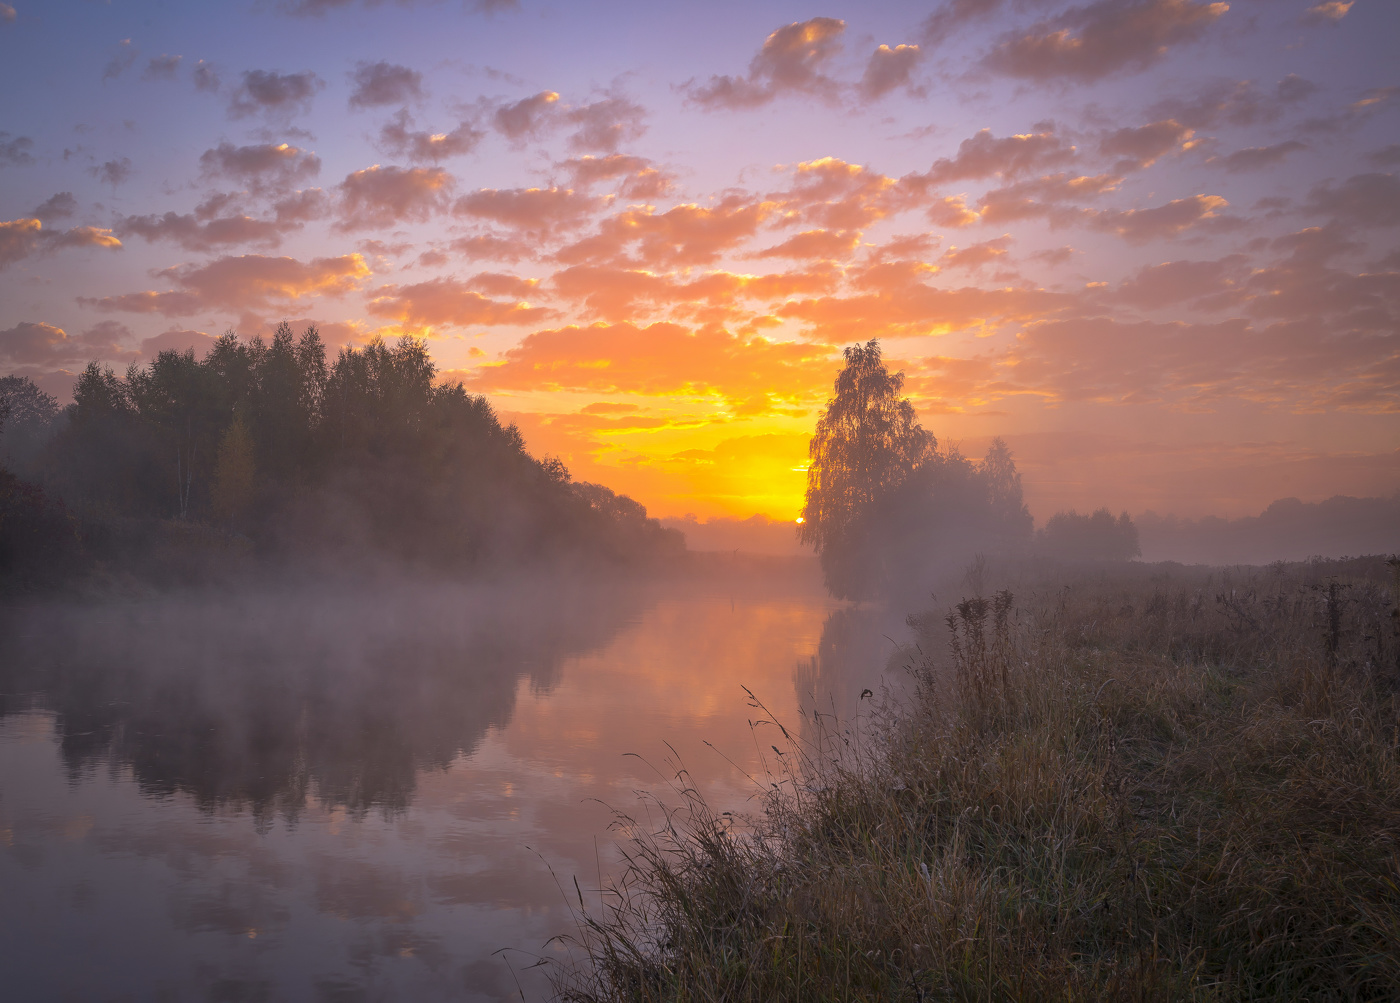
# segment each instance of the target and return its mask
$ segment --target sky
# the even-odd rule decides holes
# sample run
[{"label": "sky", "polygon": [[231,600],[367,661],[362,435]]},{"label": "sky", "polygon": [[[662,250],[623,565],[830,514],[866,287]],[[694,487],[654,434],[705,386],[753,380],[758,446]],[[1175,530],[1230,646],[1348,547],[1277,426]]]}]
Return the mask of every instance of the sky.
[{"label": "sky", "polygon": [[143,364],[164,348],[202,350],[223,331],[265,338],[280,321],[316,326],[333,350],[406,335],[425,338],[446,379],[460,380],[521,428],[531,452],[561,456],[575,476],[630,494],[659,516],[794,518],[802,504],[808,441],[847,345],[875,338],[939,443],[977,457],[997,435],[1012,446],[1037,520],[1068,507],[1231,517],[1258,513],[1275,498],[1392,494],[1400,487],[1400,5],[1386,0],[961,0],[903,3],[258,0],[212,4],[13,0],[0,5],[0,369],[29,376],[63,401],[85,363]]}]

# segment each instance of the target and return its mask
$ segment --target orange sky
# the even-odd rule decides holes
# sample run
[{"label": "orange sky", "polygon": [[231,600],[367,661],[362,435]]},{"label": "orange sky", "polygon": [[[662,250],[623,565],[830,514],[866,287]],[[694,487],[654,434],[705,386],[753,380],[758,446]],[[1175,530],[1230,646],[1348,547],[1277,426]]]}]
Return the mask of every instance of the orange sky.
[{"label": "orange sky", "polygon": [[1257,512],[1274,499],[1400,491],[1400,190],[1393,44],[1400,14],[1388,3],[988,0],[810,12],[785,4],[717,5],[700,28],[683,11],[620,2],[586,13],[524,2],[484,6],[293,3],[170,15],[137,5],[76,20],[24,11],[0,19],[0,87],[34,95],[0,122],[0,372],[24,372],[63,397],[80,365],[96,357],[121,368],[166,347],[200,347],[227,328],[264,336],[281,319],[318,323],[334,347],[404,333],[427,338],[446,374],[491,397],[536,452],[561,455],[576,475],[633,495],[658,515],[795,517],[803,496],[806,443],[847,344],[879,337],[930,430],[974,455],[1001,434],[1015,450],[1037,518],[1069,506],[1232,516]]}]

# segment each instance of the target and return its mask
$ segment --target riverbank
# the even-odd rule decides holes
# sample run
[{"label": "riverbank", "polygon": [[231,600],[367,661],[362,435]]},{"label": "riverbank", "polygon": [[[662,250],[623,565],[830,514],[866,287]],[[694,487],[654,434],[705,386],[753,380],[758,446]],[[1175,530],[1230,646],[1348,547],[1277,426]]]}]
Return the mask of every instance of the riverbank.
[{"label": "riverbank", "polygon": [[1390,999],[1400,995],[1400,887],[1400,616],[1395,612],[1400,570],[1376,558],[1228,570],[1141,565],[1072,570],[1043,565],[986,570],[982,597],[910,618],[920,643],[908,654],[916,685],[912,704],[859,741],[822,714],[786,729],[763,812],[742,822],[714,812],[680,779],[663,814],[632,822],[631,870],[598,904],[580,897],[576,965],[555,984],[565,1000],[767,1000]]}]

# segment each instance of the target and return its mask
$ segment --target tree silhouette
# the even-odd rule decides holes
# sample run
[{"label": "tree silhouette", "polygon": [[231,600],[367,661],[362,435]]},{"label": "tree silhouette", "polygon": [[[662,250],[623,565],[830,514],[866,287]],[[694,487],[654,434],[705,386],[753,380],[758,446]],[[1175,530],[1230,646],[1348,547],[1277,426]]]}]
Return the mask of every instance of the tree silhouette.
[{"label": "tree silhouette", "polygon": [[935,451],[936,439],[918,424],[913,406],[900,396],[904,380],[903,373],[890,374],[882,361],[878,342],[873,340],[864,345],[848,346],[844,351],[845,364],[835,379],[834,392],[819,420],[809,447],[808,483],[799,534],[803,542],[813,544],[821,560],[828,589],[840,598],[863,598],[877,589],[880,569],[876,524],[881,504]]},{"label": "tree silhouette", "polygon": [[979,470],[986,485],[988,507],[993,518],[1004,532],[1014,537],[1026,537],[1032,532],[1033,519],[1023,499],[1021,476],[1015,466],[1010,449],[1001,437],[995,437]]},{"label": "tree silhouette", "polygon": [[1038,550],[1047,555],[1072,560],[1126,561],[1141,556],[1138,529],[1125,510],[1116,520],[1107,508],[1101,508],[1089,515],[1081,515],[1073,511],[1055,513],[1037,535]]},{"label": "tree silhouette", "polygon": [[249,507],[253,498],[255,478],[255,463],[252,439],[240,412],[228,426],[220,444],[215,466],[212,503],[214,517],[225,524],[236,526]]},{"label": "tree silhouette", "polygon": [[798,534],[803,541],[816,546],[829,592],[841,599],[866,599],[894,589],[917,588],[932,568],[951,559],[968,559],[977,550],[1017,547],[1032,534],[1032,517],[1023,502],[1020,476],[1005,441],[995,438],[983,463],[970,462],[955,446],[939,451],[935,437],[918,424],[912,403],[901,397],[903,373],[889,374],[877,341],[844,349],[844,365],[835,380],[835,392],[819,420],[809,448],[808,488]]},{"label": "tree silhouette", "polygon": [[328,366],[325,346],[313,326],[299,336],[284,322],[268,342],[226,334],[200,359],[192,352],[162,351],[146,366],[131,365],[123,377],[94,362],[79,375],[72,405],[58,415],[33,384],[13,378],[0,382],[0,404],[17,400],[44,419],[38,481],[76,513],[93,558],[128,570],[139,564],[165,579],[195,580],[223,552],[222,533],[237,529],[264,555],[344,556],[366,554],[446,567],[576,554],[629,562],[667,559],[684,548],[683,538],[648,518],[643,506],[596,485],[574,483],[560,460],[532,458],[517,427],[502,423],[485,397],[469,393],[460,381],[442,382],[425,342],[406,337],[391,345],[377,338],[362,348],[344,348]]}]

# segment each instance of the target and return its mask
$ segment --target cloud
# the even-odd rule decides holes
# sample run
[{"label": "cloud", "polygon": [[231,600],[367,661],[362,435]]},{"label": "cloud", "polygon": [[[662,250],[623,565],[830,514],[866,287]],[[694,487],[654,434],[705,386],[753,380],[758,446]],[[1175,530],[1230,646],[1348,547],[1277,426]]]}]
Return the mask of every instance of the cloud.
[{"label": "cloud", "polygon": [[455,180],[447,171],[437,167],[400,168],[375,166],[349,174],[339,187],[341,194],[340,219],[336,225],[339,230],[387,228],[410,222],[423,222],[444,207]]},{"label": "cloud", "polygon": [[322,162],[314,153],[283,143],[236,146],[224,141],[219,146],[205,151],[199,158],[203,178],[227,178],[247,187],[256,194],[268,190],[279,191],[289,189],[319,174]]},{"label": "cloud", "polygon": [[129,158],[121,157],[87,168],[88,173],[101,182],[110,184],[115,187],[129,179],[133,172],[132,163]]},{"label": "cloud", "polygon": [[298,113],[308,113],[314,96],[326,85],[314,72],[283,74],[271,71],[253,70],[243,72],[241,85],[231,96],[228,111],[230,118],[239,119],[261,113],[276,118],[286,118]]},{"label": "cloud", "polygon": [[0,21],[11,23],[17,19],[17,12],[14,7],[6,3],[0,3]]},{"label": "cloud", "polygon": [[0,221],[0,270],[36,253],[71,247],[95,247],[101,249],[116,250],[121,248],[121,242],[110,230],[87,226],[73,228],[66,231],[45,230],[39,218],[23,218],[9,221]]},{"label": "cloud", "polygon": [[784,93],[795,92],[833,97],[839,86],[820,71],[840,50],[846,22],[828,17],[817,17],[803,22],[794,22],[772,32],[752,60],[746,77],[714,76],[703,87],[692,81],[685,86],[689,97],[700,107],[734,109],[759,107]]},{"label": "cloud", "polygon": [[1099,152],[1106,156],[1119,158],[1112,169],[1118,173],[1146,169],[1166,154],[1187,148],[1195,131],[1172,119],[1164,119],[1141,126],[1120,128],[1105,135],[1099,143]]},{"label": "cloud", "polygon": [[[496,300],[453,278],[439,278],[410,285],[385,285],[376,289],[368,301],[367,310],[372,315],[394,320],[402,324],[428,327],[521,324],[536,324],[555,315],[555,311],[530,305],[517,297],[506,300]],[[484,285],[503,292],[509,284],[501,281],[502,276],[487,276]],[[518,286],[512,292],[523,292]]]},{"label": "cloud", "polygon": [[64,191],[52,196],[34,210],[31,215],[47,223],[57,220],[72,217],[77,211],[77,201],[71,192]]},{"label": "cloud", "polygon": [[1188,128],[1198,130],[1212,128],[1224,123],[1239,126],[1249,126],[1276,121],[1289,106],[1297,103],[1318,90],[1317,85],[1295,74],[1290,74],[1280,80],[1271,93],[1262,92],[1252,81],[1221,81],[1204,86],[1192,99],[1170,98],[1156,103],[1150,110],[1153,115],[1178,122]]},{"label": "cloud", "polygon": [[522,239],[513,239],[490,234],[481,234],[454,239],[447,246],[454,254],[469,260],[485,259],[513,263],[536,257],[538,252],[538,246],[535,242]]},{"label": "cloud", "polygon": [[964,248],[952,247],[939,259],[939,264],[944,268],[959,268],[974,269],[999,260],[1005,256],[1012,240],[1009,234],[982,242],[971,244]]},{"label": "cloud", "polygon": [[34,159],[30,151],[33,147],[33,140],[26,136],[17,136],[11,139],[8,132],[0,131],[0,166],[23,166],[33,163]]},{"label": "cloud", "polygon": [[765,249],[757,254],[757,258],[789,258],[803,260],[836,260],[849,257],[859,245],[859,234],[847,231],[836,231],[820,229],[804,231],[775,246]]},{"label": "cloud", "polygon": [[163,55],[151,58],[142,74],[142,80],[168,80],[174,78],[182,59],[181,55],[161,54]]},{"label": "cloud", "polygon": [[862,95],[868,100],[876,99],[900,87],[909,87],[912,73],[922,54],[919,45],[900,44],[892,48],[888,45],[882,44],[872,52],[859,88]]},{"label": "cloud", "polygon": [[1304,23],[1315,24],[1336,24],[1342,20],[1354,5],[1354,0],[1325,0],[1309,7],[1304,16]]},{"label": "cloud", "polygon": [[539,280],[500,272],[483,272],[475,275],[466,283],[469,287],[494,296],[510,297],[516,300],[528,299],[539,294]]},{"label": "cloud", "polygon": [[674,177],[655,168],[646,158],[624,154],[614,153],[604,156],[586,155],[566,160],[556,166],[568,173],[575,188],[586,188],[604,181],[622,181],[616,187],[617,193],[625,198],[639,200],[660,198],[674,190]]},{"label": "cloud", "polygon": [[693,331],[676,324],[658,323],[647,326],[620,323],[565,327],[532,333],[505,353],[501,362],[476,366],[469,380],[477,389],[499,391],[585,391],[603,394],[631,394],[715,399],[740,413],[759,414],[782,402],[819,400],[829,387],[832,349],[826,345],[772,341],[756,336],[740,336],[717,330]]},{"label": "cloud", "polygon": [[1010,32],[983,60],[983,66],[1005,75],[1032,80],[1062,79],[1091,82],[1121,71],[1142,70],[1163,58],[1171,46],[1194,41],[1230,8],[1226,2],[1198,3],[1187,0],[1101,0],[1088,6],[1071,8],[1056,18],[1038,23],[1025,32]]},{"label": "cloud", "polygon": [[558,187],[542,188],[482,189],[460,197],[452,206],[454,216],[488,221],[500,224],[520,233],[542,238],[581,226],[610,202],[607,198]]},{"label": "cloud", "polygon": [[130,331],[115,321],[104,321],[78,336],[69,335],[63,328],[41,322],[21,322],[9,329],[0,331],[0,362],[10,366],[32,366],[49,368],[66,365],[83,364],[93,359],[114,361],[135,358],[135,353],[123,348],[117,343],[130,337]]},{"label": "cloud", "polygon": [[306,263],[290,257],[251,255],[223,257],[201,266],[178,266],[162,270],[155,275],[179,287],[169,292],[148,291],[98,298],[79,297],[78,303],[106,312],[157,313],[169,316],[186,316],[214,309],[241,311],[292,304],[312,296],[340,296],[359,288],[371,271],[361,255],[356,253],[332,258],[318,258]]},{"label": "cloud", "polygon": [[215,68],[204,60],[198,60],[192,72],[192,76],[196,90],[209,93],[217,93],[221,86],[221,80]]},{"label": "cloud", "polygon": [[776,316],[805,324],[811,336],[830,343],[876,337],[906,337],[940,335],[955,331],[987,333],[1005,323],[1024,322],[1050,315],[1072,305],[1072,299],[1064,294],[1026,288],[983,289],[970,286],[948,289],[933,286],[924,281],[937,271],[936,266],[917,260],[887,260],[872,264],[862,272],[852,272],[852,292],[801,299],[789,299],[773,311]]},{"label": "cloud", "polygon": [[332,210],[331,200],[321,188],[311,188],[292,192],[272,205],[278,223],[288,224],[310,222],[328,216]]},{"label": "cloud", "polygon": [[1079,176],[1063,172],[1018,182],[986,192],[981,200],[978,216],[981,221],[996,224],[1018,220],[1040,217],[1048,220],[1052,226],[1062,226],[1081,221],[1093,212],[1080,207],[1079,203],[1099,197],[1118,188],[1123,178],[1110,174]]},{"label": "cloud", "polygon": [[775,208],[770,204],[758,202],[741,195],[729,195],[710,208],[686,203],[658,214],[652,206],[633,207],[605,219],[596,233],[560,250],[555,257],[565,264],[622,262],[629,250],[644,267],[655,268],[683,267],[711,264],[723,253],[750,239]]},{"label": "cloud", "polygon": [[[1307,144],[1294,140],[1290,140],[1269,146],[1244,148],[1219,159],[1219,163],[1228,171],[1233,173],[1258,170],[1283,162],[1289,154],[1307,148]],[[1216,162],[1216,158],[1211,158],[1210,163]]]},{"label": "cloud", "polygon": [[360,61],[348,76],[355,88],[347,101],[351,109],[363,109],[392,104],[403,104],[423,97],[421,73],[411,68],[382,61],[372,63]]},{"label": "cloud", "polygon": [[389,154],[415,162],[437,163],[446,158],[470,153],[484,137],[484,133],[478,130],[468,121],[463,121],[451,132],[441,133],[413,130],[413,119],[407,109],[402,109],[382,127],[379,136],[379,145]]},{"label": "cloud", "polygon": [[1353,175],[1339,187],[1334,188],[1330,182],[1317,186],[1309,194],[1306,208],[1309,212],[1330,214],[1340,221],[1362,227],[1400,225],[1400,181],[1394,174],[1378,173]]},{"label": "cloud", "polygon": [[930,14],[921,25],[923,37],[930,46],[937,47],[946,41],[949,37],[967,24],[989,20],[1005,6],[1004,0],[946,0],[939,9]]},{"label": "cloud", "polygon": [[1000,139],[993,136],[990,129],[983,129],[973,137],[963,140],[955,157],[937,159],[924,177],[935,186],[966,179],[978,179],[991,176],[1013,177],[1037,171],[1074,159],[1076,149],[1056,134],[1051,126],[1034,133],[1012,135]]},{"label": "cloud", "polygon": [[948,196],[937,200],[928,207],[926,214],[929,220],[937,226],[960,228],[979,222],[980,215],[968,207],[963,196]]},{"label": "cloud", "polygon": [[1223,197],[1199,194],[1168,202],[1158,207],[1122,211],[1108,210],[1093,216],[1095,227],[1114,232],[1131,243],[1145,243],[1155,240],[1171,238],[1208,220],[1219,218],[1220,211],[1229,204]]},{"label": "cloud", "polygon": [[1330,181],[1309,191],[1305,210],[1314,213],[1328,213],[1345,223],[1360,227],[1392,227],[1400,223],[1400,181],[1394,174],[1354,174],[1335,189]]},{"label": "cloud", "polygon": [[788,190],[772,193],[766,199],[768,206],[777,211],[783,224],[808,224],[830,229],[860,229],[922,200],[927,183],[924,177],[916,175],[896,180],[864,166],[832,157],[825,157],[818,160],[801,162],[792,170],[792,185]]},{"label": "cloud", "polygon": [[1388,146],[1381,147],[1366,154],[1366,160],[1370,161],[1378,167],[1396,167],[1400,162],[1400,143],[1393,143]]},{"label": "cloud", "polygon": [[1299,102],[1319,90],[1318,85],[1296,74],[1289,74],[1278,83],[1275,90],[1275,96],[1279,101],[1289,104]]},{"label": "cloud", "polygon": [[133,45],[131,39],[123,39],[118,44],[118,48],[104,69],[102,77],[103,82],[119,77],[124,71],[130,67],[137,57],[138,51]]},{"label": "cloud", "polygon": [[[1015,342],[1008,349],[985,351],[970,359],[928,359],[910,379],[910,389],[959,401],[987,402],[1028,394],[1053,403],[1068,401],[1213,409],[1222,400],[1244,401],[1301,413],[1339,409],[1375,413],[1400,413],[1400,288],[1400,273],[1350,272],[1328,265],[1329,260],[1356,248],[1337,226],[1306,229],[1272,243],[1287,256],[1263,268],[1243,253],[1202,261],[1172,261],[1140,268],[1115,289],[1093,288],[1059,299],[1059,317],[1053,302],[1023,316]],[[891,291],[911,284],[914,268],[894,262],[890,273],[875,276]],[[1106,309],[1121,306],[1169,312],[1170,322],[1106,315]],[[1229,312],[1225,321],[1186,321],[1180,316],[1186,310]],[[867,304],[845,305],[853,315],[875,313]],[[892,301],[902,309],[915,299],[907,290]]]},{"label": "cloud", "polygon": [[575,265],[554,274],[549,282],[561,298],[581,305],[594,316],[613,321],[635,320],[650,307],[672,320],[683,319],[710,326],[736,325],[749,334],[756,330],[753,312],[738,307],[739,300],[755,300],[765,303],[798,295],[813,295],[832,291],[839,283],[839,273],[829,263],[817,261],[798,271],[761,275],[746,275],[720,270],[711,271],[692,277],[646,269],[587,265]]},{"label": "cloud", "polygon": [[82,226],[59,232],[51,231],[50,239],[54,247],[93,247],[101,249],[116,250],[122,247],[120,240],[113,235],[110,229],[88,226]]},{"label": "cloud", "polygon": [[0,359],[9,364],[52,364],[60,358],[67,361],[71,353],[65,350],[69,339],[65,331],[60,328],[45,323],[21,322],[12,328],[0,331]]},{"label": "cloud", "polygon": [[1240,317],[1214,323],[1130,321],[1099,317],[1033,323],[1021,334],[1006,360],[1016,391],[1037,393],[1049,400],[1112,403],[1209,405],[1224,399],[1238,399],[1304,411],[1334,408],[1385,413],[1400,411],[1399,353],[1393,341],[1348,331],[1333,333],[1318,319],[1303,318],[1257,327]]},{"label": "cloud", "polygon": [[583,106],[571,108],[566,112],[566,119],[579,128],[568,139],[569,147],[576,150],[597,150],[614,153],[623,142],[637,139],[646,131],[642,121],[646,109],[628,99],[618,96],[612,96]]},{"label": "cloud", "polygon": [[1176,307],[1206,301],[1208,306],[1219,307],[1240,302],[1245,295],[1241,282],[1249,274],[1244,255],[1232,255],[1218,260],[1198,261],[1180,260],[1142,267],[1121,283],[1113,295],[1115,299],[1133,306],[1149,309]]},{"label": "cloud", "polygon": [[169,240],[188,250],[203,251],[238,245],[277,246],[285,233],[302,228],[302,221],[290,218],[258,219],[237,211],[228,215],[218,215],[227,206],[226,197],[218,196],[199,205],[192,213],[182,214],[171,211],[159,215],[153,214],[127,216],[116,225],[123,236],[136,235],[151,241]]},{"label": "cloud", "polygon": [[1379,167],[1395,166],[1400,165],[1400,144],[1392,144],[1366,154],[1365,159]]},{"label": "cloud", "polygon": [[498,131],[510,139],[518,141],[537,136],[547,124],[552,124],[554,112],[558,111],[559,93],[547,90],[509,105],[498,107],[493,116],[493,124]]}]

